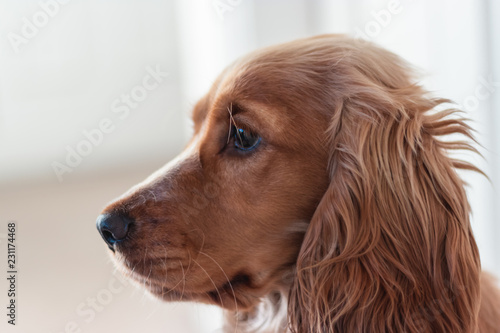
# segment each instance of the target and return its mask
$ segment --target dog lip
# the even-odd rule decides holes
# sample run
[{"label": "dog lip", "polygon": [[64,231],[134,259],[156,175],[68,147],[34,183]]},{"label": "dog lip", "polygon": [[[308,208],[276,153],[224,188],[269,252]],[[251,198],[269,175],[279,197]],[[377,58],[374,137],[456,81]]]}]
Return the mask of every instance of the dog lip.
[{"label": "dog lip", "polygon": [[231,279],[227,282],[220,286],[215,289],[208,291],[207,294],[212,298],[217,298],[219,292],[232,293],[233,293],[236,288],[243,286],[251,286],[251,279],[250,275],[242,273],[238,273],[240,274],[237,274]]},{"label": "dog lip", "polygon": [[124,241],[128,238],[126,238],[121,240],[117,240],[111,245],[112,244],[108,244],[108,248],[114,253],[116,253],[116,251],[119,251],[118,246],[119,246],[124,243]]},{"label": "dog lip", "polygon": [[152,282],[158,285],[164,286],[165,280],[165,273],[172,273],[177,274],[177,271],[185,271],[190,264],[184,260],[186,258],[169,258],[167,259],[159,257],[160,258],[145,258],[134,260],[130,260],[130,259],[122,261],[120,266],[122,266],[127,272],[132,273],[128,276],[135,280],[143,282],[143,281]]}]

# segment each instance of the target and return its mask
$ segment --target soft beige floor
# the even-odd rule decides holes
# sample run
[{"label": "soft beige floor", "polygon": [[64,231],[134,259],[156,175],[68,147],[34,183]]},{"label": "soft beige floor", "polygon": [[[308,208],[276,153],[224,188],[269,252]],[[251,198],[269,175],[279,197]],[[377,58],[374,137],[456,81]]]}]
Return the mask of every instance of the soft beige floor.
[{"label": "soft beige floor", "polygon": [[[97,333],[122,332],[126,333],[145,332],[152,333],[161,332],[184,333],[213,332],[220,327],[220,311],[215,308],[192,304],[166,304],[155,301],[130,285],[123,288],[117,277],[113,275],[114,268],[107,255],[107,250],[95,227],[95,219],[101,209],[107,202],[150,173],[154,166],[137,172],[119,175],[114,172],[99,177],[91,176],[76,179],[69,177],[64,183],[47,183],[0,186],[0,269],[2,277],[6,269],[5,238],[1,238],[6,232],[7,221],[14,220],[18,222],[18,264],[19,268],[18,289],[18,324],[14,328],[6,324],[5,310],[1,312],[0,332],[37,333],[88,332]],[[6,279],[0,278],[0,304],[6,305]],[[90,301],[99,297],[96,310],[91,310]]]}]

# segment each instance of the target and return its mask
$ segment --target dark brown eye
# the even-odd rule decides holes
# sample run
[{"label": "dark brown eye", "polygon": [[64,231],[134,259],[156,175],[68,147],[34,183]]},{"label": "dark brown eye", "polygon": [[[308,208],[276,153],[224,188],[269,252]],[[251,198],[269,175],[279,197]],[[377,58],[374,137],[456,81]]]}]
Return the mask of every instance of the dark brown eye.
[{"label": "dark brown eye", "polygon": [[249,151],[255,149],[259,145],[261,141],[261,137],[256,134],[250,132],[241,128],[235,128],[234,125],[232,129],[233,135],[235,148],[245,151]]}]

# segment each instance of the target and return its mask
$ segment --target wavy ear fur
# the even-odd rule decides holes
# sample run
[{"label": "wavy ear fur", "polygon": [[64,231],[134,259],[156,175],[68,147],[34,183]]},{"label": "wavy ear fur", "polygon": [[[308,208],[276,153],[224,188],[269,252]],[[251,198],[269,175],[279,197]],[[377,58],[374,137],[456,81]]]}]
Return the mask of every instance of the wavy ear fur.
[{"label": "wavy ear fur", "polygon": [[330,183],[310,223],[297,262],[297,273],[289,299],[289,319],[291,332],[364,332],[477,332],[477,319],[480,302],[479,290],[480,264],[478,251],[469,222],[470,209],[462,181],[455,169],[477,170],[473,165],[448,157],[448,151],[455,149],[476,150],[464,141],[446,141],[441,137],[457,133],[471,139],[470,129],[461,118],[454,116],[456,110],[435,111],[436,107],[448,100],[429,98],[424,90],[413,83],[408,66],[393,54],[366,43],[343,45],[337,61],[332,65],[335,85],[332,95],[336,109],[333,113],[329,133],[330,159],[329,163]]}]

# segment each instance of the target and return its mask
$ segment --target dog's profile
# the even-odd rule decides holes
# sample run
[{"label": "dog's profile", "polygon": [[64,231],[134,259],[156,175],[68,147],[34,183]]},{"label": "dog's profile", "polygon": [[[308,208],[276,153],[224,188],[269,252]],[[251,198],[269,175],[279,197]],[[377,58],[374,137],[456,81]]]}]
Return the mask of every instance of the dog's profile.
[{"label": "dog's profile", "polygon": [[[480,258],[469,220],[470,209],[462,181],[456,169],[478,170],[469,163],[451,158],[447,153],[457,149],[472,150],[470,128],[453,108],[443,110],[450,101],[431,97],[415,80],[409,66],[397,56],[370,43],[338,35],[324,35],[259,50],[235,62],[223,72],[193,110],[194,134],[186,149],[174,160],[107,206],[97,220],[97,226],[122,271],[159,298],[170,301],[194,301],[220,305],[227,310],[227,332],[362,333],[373,332],[446,332],[489,333],[500,332],[500,296],[491,277],[481,271]],[[449,134],[461,134],[466,141],[449,141]]]}]

